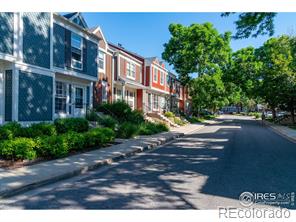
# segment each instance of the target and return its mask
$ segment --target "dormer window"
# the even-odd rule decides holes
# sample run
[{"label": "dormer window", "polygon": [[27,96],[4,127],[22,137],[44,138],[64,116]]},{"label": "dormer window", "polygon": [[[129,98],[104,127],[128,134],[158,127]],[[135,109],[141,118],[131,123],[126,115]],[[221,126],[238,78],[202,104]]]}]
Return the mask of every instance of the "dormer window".
[{"label": "dormer window", "polygon": [[82,37],[72,32],[71,35],[71,64],[72,68],[80,70],[82,70],[82,56],[83,48]]}]

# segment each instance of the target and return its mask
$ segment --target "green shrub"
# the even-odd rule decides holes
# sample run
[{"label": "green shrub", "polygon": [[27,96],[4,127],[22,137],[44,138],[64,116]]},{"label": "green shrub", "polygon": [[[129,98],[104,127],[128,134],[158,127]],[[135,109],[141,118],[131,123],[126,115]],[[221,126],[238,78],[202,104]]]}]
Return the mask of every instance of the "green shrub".
[{"label": "green shrub", "polygon": [[190,117],[187,117],[187,120],[191,123],[201,123],[205,121],[203,118],[199,118],[194,116]]},{"label": "green shrub", "polygon": [[117,137],[126,139],[129,138],[136,136],[138,132],[138,126],[132,123],[128,122],[126,122],[122,123],[119,127],[119,128],[117,132]]},{"label": "green shrub", "polygon": [[172,112],[166,112],[164,115],[169,118],[169,117],[173,118],[171,117],[175,117],[175,114]]},{"label": "green shrub", "polygon": [[187,123],[183,121],[178,117],[174,117],[174,121],[176,125],[177,124],[181,126],[185,125]]},{"label": "green shrub", "polygon": [[4,127],[0,127],[0,141],[2,140],[6,140],[10,139],[10,140],[14,138],[14,135],[12,131],[11,130]]},{"label": "green shrub", "polygon": [[127,121],[133,123],[137,124],[140,124],[144,122],[145,122],[144,116],[142,111],[137,110],[133,110],[128,116],[127,120],[129,120]]},{"label": "green shrub", "polygon": [[56,130],[55,125],[48,123],[36,123],[38,124],[33,124],[29,127],[25,128],[25,127],[20,130],[21,137],[34,138],[42,136],[50,136],[58,134],[56,132]]},{"label": "green shrub", "polygon": [[3,141],[0,145],[0,154],[3,158],[8,159],[21,159],[21,160],[25,159],[32,160],[36,158],[37,157],[35,149],[37,145],[33,139],[27,138],[16,138],[12,140],[7,140]]},{"label": "green shrub", "polygon": [[123,101],[118,101],[111,103],[107,103],[103,104],[96,109],[99,111],[105,113],[105,114],[110,115],[110,114],[120,122],[122,122],[127,121],[132,111],[129,105]]},{"label": "green shrub", "polygon": [[256,119],[260,118],[262,116],[258,113],[254,113],[256,114],[254,115]]},{"label": "green shrub", "polygon": [[88,121],[84,118],[64,118],[62,119],[56,119],[54,122],[57,132],[57,133],[62,134],[70,131],[79,132],[84,132],[88,131],[89,127]]},{"label": "green shrub", "polygon": [[115,137],[115,134],[113,130],[108,128],[94,128],[84,134],[85,138],[85,143],[87,147],[100,146],[104,145],[113,141],[114,141]]},{"label": "green shrub", "polygon": [[11,139],[15,137],[19,137],[21,132],[22,127],[21,126],[19,123],[15,122],[10,122],[0,127],[0,140],[2,140]]},{"label": "green shrub", "polygon": [[167,126],[167,125],[161,123],[157,123],[145,122],[147,123],[142,123],[139,128],[138,134],[141,135],[149,135],[156,134],[162,132],[167,131],[170,129]]},{"label": "green shrub", "polygon": [[210,115],[205,115],[202,117],[206,120],[210,120],[215,118],[217,116],[213,115],[208,114]]},{"label": "green shrub", "polygon": [[39,137],[37,140],[38,147],[37,152],[38,155],[40,156],[54,158],[58,158],[63,157],[67,155],[69,151],[69,149],[66,137],[65,135],[53,135],[55,136],[43,137]]},{"label": "green shrub", "polygon": [[112,115],[112,117],[116,119],[119,123],[129,122],[137,124],[144,122],[144,116],[142,112],[137,110],[132,111],[132,110],[128,104],[122,101],[118,101],[111,104],[112,103],[109,103],[103,104],[97,108],[97,110],[104,113],[108,115]]},{"label": "green shrub", "polygon": [[86,139],[84,134],[75,132],[69,132],[63,135],[68,145],[68,149],[71,150],[81,150],[85,148],[86,146]]},{"label": "green shrub", "polygon": [[91,109],[92,110],[88,110],[86,114],[86,119],[89,121],[98,121],[99,118],[97,112],[96,114],[95,110]]},{"label": "green shrub", "polygon": [[115,119],[108,115],[107,115],[103,117],[100,117],[98,121],[102,126],[110,128],[114,130],[118,122]]}]

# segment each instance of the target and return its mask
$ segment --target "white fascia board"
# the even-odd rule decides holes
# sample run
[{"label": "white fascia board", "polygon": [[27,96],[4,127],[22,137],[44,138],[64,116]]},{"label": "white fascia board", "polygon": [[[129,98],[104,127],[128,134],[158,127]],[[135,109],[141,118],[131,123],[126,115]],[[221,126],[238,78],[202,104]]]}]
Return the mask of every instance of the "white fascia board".
[{"label": "white fascia board", "polygon": [[62,75],[72,76],[83,79],[91,81],[97,81],[98,79],[98,74],[97,77],[94,77],[80,73],[74,71],[68,70],[67,70],[60,68],[55,67],[54,66],[53,71],[58,73]]}]

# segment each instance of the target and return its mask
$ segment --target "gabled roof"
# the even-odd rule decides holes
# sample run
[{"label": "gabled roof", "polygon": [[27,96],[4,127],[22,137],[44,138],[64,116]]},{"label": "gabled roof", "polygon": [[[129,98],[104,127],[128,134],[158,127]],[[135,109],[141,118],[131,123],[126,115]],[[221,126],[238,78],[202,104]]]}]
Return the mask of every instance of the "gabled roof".
[{"label": "gabled roof", "polygon": [[134,52],[128,50],[123,47],[121,46],[123,45],[118,44],[114,44],[110,42],[108,42],[109,46],[110,46],[118,50],[120,50],[132,56],[137,58],[138,59],[143,60],[146,59],[142,56]]},{"label": "gabled roof", "polygon": [[101,34],[102,40],[106,43],[104,44],[108,45],[108,43],[105,38],[104,34],[101,28],[99,27],[101,26],[97,26],[97,27],[90,28],[89,31],[95,34],[98,32]]},{"label": "gabled roof", "polygon": [[63,15],[64,17],[70,20],[74,23],[86,29],[88,29],[87,23],[85,21],[83,17],[80,12],[72,12],[74,13],[70,13]]}]

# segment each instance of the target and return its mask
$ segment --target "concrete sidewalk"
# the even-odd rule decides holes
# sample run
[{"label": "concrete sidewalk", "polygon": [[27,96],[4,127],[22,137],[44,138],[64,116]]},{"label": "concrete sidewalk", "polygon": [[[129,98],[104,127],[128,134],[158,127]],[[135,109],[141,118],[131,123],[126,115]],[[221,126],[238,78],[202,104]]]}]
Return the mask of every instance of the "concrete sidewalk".
[{"label": "concrete sidewalk", "polygon": [[189,125],[174,129],[169,132],[162,133],[150,136],[141,136],[135,139],[127,140],[120,144],[72,156],[64,158],[45,162],[12,170],[0,169],[0,198],[12,196],[22,192],[30,190],[43,185],[56,182],[60,180],[72,177],[111,163],[143,151],[154,148],[160,145],[198,130],[205,126],[202,124],[189,124]]},{"label": "concrete sidewalk", "polygon": [[296,130],[292,129],[291,128],[279,125],[266,121],[264,121],[264,124],[270,127],[272,130],[288,139],[291,141],[295,142],[296,144]]}]

